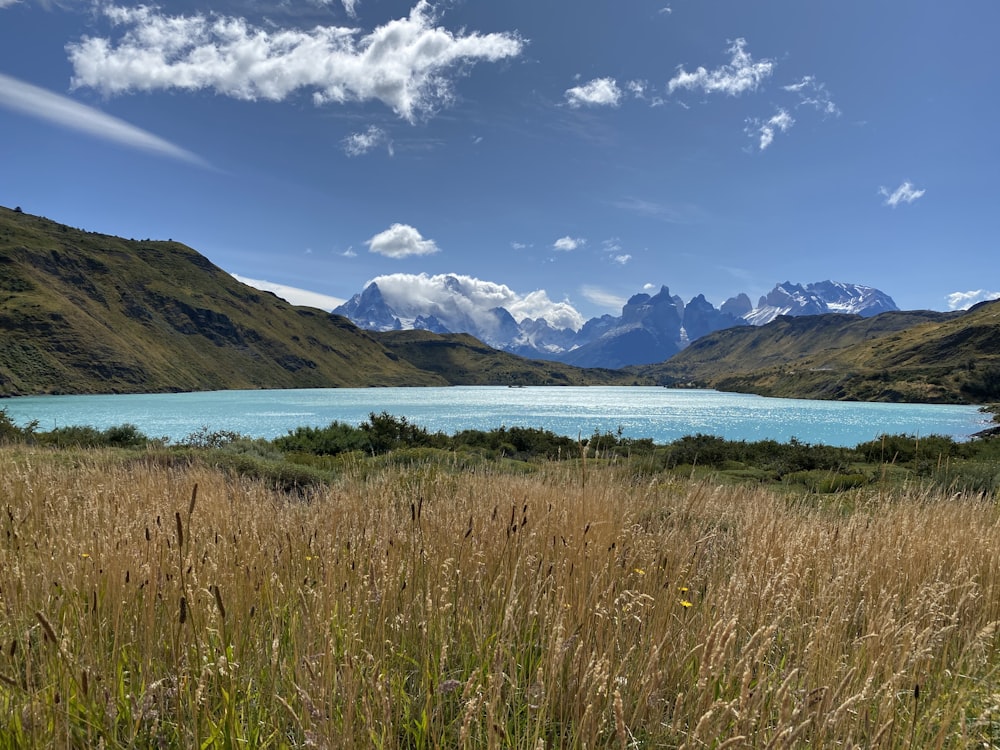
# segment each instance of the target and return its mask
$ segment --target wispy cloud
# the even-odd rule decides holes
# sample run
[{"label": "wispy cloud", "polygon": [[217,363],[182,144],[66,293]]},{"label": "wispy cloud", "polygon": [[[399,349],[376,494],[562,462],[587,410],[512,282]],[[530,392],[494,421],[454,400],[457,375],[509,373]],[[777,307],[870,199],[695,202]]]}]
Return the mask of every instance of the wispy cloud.
[{"label": "wispy cloud", "polygon": [[620,104],[623,94],[614,78],[607,77],[593,79],[585,84],[567,89],[565,93],[565,97],[568,104],[571,108],[605,106],[616,107]]},{"label": "wispy cloud", "polygon": [[894,208],[902,203],[911,204],[925,194],[926,189],[917,189],[910,181],[905,181],[897,188],[891,192],[884,186],[880,187],[878,192],[885,198],[884,204]]},{"label": "wispy cloud", "polygon": [[980,302],[995,300],[1000,299],[1000,292],[994,291],[981,290],[961,292],[955,292],[948,295],[947,296],[949,310],[966,310]]},{"label": "wispy cloud", "polygon": [[612,206],[646,218],[650,218],[670,223],[686,224],[706,220],[707,214],[703,209],[693,204],[681,203],[674,204],[658,202],[636,197],[628,196],[611,202]]},{"label": "wispy cloud", "polygon": [[[243,18],[213,14],[166,16],[153,6],[103,6],[103,11],[116,29],[125,29],[120,38],[86,37],[66,47],[74,69],[73,86],[90,87],[108,95],[165,89],[208,90],[238,99],[282,101],[302,89],[311,90],[314,104],[379,101],[411,123],[453,102],[453,80],[479,61],[495,62],[519,56],[526,43],[517,34],[452,32],[440,26],[433,6],[426,0],[420,0],[406,17],[388,22],[363,35],[352,27],[318,26],[309,30],[257,28]],[[353,11],[355,3],[344,3]]]},{"label": "wispy cloud", "polygon": [[20,0],[0,0],[0,9],[6,8],[16,4],[20,2]]},{"label": "wispy cloud", "polygon": [[119,119],[69,98],[27,83],[0,73],[0,105],[38,119],[128,147],[208,168],[208,163],[200,157],[159,137]]},{"label": "wispy cloud", "polygon": [[433,240],[423,238],[420,232],[410,225],[395,223],[388,229],[374,236],[367,241],[370,252],[397,259],[415,256],[423,256],[440,252],[440,249]]},{"label": "wispy cloud", "polygon": [[611,261],[620,265],[626,265],[632,259],[632,255],[624,251],[619,238],[615,237],[603,241],[602,246],[603,251],[606,253]]},{"label": "wispy cloud", "polygon": [[341,141],[343,149],[347,156],[354,157],[366,154],[373,149],[385,144],[390,155],[394,154],[393,146],[387,132],[378,126],[372,125],[366,131],[350,134]]},{"label": "wispy cloud", "polygon": [[299,288],[267,281],[248,278],[235,274],[231,275],[242,283],[262,291],[270,292],[294,305],[313,307],[329,311],[339,306],[345,302],[343,299]]},{"label": "wispy cloud", "polygon": [[357,18],[357,5],[359,4],[358,0],[342,0],[343,7],[348,15],[353,18]]},{"label": "wispy cloud", "polygon": [[602,308],[614,311],[620,311],[627,302],[627,298],[612,293],[599,287],[591,285],[584,285],[580,290],[582,295],[589,301]]},{"label": "wispy cloud", "polygon": [[777,132],[786,132],[794,125],[795,121],[785,109],[779,109],[777,113],[767,120],[763,122],[755,118],[748,120],[747,133],[753,137],[759,137],[759,150],[763,151],[771,145]]},{"label": "wispy cloud", "polygon": [[799,98],[799,106],[810,106],[825,115],[834,116],[840,115],[840,110],[833,101],[824,84],[816,80],[814,76],[809,75],[802,78],[798,83],[787,85],[782,88],[786,91],[797,94]]},{"label": "wispy cloud", "polygon": [[569,252],[577,249],[586,243],[586,240],[581,238],[574,238],[570,236],[565,236],[556,240],[553,244],[553,248],[558,251]]},{"label": "wispy cloud", "polygon": [[774,69],[773,61],[766,59],[755,61],[746,49],[746,40],[738,37],[726,51],[731,55],[730,62],[710,71],[702,66],[690,73],[682,67],[678,67],[678,73],[667,83],[670,94],[679,89],[700,90],[707,94],[720,93],[735,96],[757,89],[764,80],[771,76]]}]

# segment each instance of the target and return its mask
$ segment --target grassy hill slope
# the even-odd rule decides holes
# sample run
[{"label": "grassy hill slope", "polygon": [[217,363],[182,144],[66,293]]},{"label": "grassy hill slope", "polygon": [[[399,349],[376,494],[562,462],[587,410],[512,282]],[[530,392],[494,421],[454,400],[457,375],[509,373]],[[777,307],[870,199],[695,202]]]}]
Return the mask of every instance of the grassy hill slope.
[{"label": "grassy hill slope", "polygon": [[312,308],[294,307],[275,296],[243,285],[193,250],[176,242],[132,241],[70,228],[45,219],[0,208],[0,390],[1,394],[115,392],[338,386],[445,384],[440,376],[420,371],[387,350],[347,320]]},{"label": "grassy hill slope", "polygon": [[346,319],[317,309],[293,306],[273,295],[242,284],[193,249],[172,241],[135,241],[71,228],[46,219],[0,207],[0,395],[179,391],[250,388],[404,386],[467,384],[630,384],[638,380],[634,374],[582,370],[564,365],[533,361],[496,351],[469,336],[445,336],[418,331],[380,335],[361,330]]},{"label": "grassy hill slope", "polygon": [[689,384],[775,396],[851,400],[950,403],[983,403],[1000,400],[1000,302],[984,303],[964,313],[914,312],[892,312],[865,319],[853,316],[831,315],[779,319],[765,326],[730,329],[708,335],[665,363],[633,370],[665,384]]}]

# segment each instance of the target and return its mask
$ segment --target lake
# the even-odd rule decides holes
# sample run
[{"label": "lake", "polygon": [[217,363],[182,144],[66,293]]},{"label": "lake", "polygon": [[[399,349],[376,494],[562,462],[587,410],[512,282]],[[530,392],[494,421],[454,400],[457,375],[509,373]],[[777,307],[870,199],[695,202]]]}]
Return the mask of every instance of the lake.
[{"label": "lake", "polygon": [[130,422],[150,437],[165,437],[177,442],[203,427],[271,439],[300,426],[324,426],[336,420],[354,425],[364,422],[370,413],[386,411],[435,432],[454,433],[461,430],[519,426],[540,428],[571,437],[621,429],[627,438],[651,438],[657,443],[666,443],[686,435],[706,433],[734,440],[772,439],[785,442],[794,437],[806,443],[852,446],[883,434],[946,435],[962,440],[988,425],[989,419],[974,406],[868,403],[781,399],[714,391],[647,387],[458,387],[225,391],[160,394],[17,397],[3,400],[0,405],[19,426],[38,419],[40,431],[76,424],[102,429]]}]

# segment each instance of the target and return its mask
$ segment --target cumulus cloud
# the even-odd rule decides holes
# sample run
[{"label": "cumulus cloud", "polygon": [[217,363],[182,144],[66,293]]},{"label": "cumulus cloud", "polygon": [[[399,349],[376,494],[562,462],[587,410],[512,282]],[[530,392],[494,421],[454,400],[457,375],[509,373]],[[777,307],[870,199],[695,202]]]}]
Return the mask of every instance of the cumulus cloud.
[{"label": "cumulus cloud", "polygon": [[407,17],[393,20],[363,35],[358,29],[324,26],[304,30],[255,27],[244,18],[211,14],[166,16],[154,7],[140,5],[132,7],[104,6],[103,11],[115,28],[124,30],[117,39],[88,36],[66,47],[74,72],[72,86],[93,88],[107,95],[164,89],[207,90],[239,99],[282,101],[301,89],[311,90],[314,104],[380,101],[410,123],[430,114],[453,101],[452,79],[479,61],[494,62],[519,56],[526,42],[514,33],[454,33],[438,25],[433,6],[426,0],[419,0]]},{"label": "cumulus cloud", "polygon": [[586,299],[596,305],[602,308],[614,311],[620,311],[628,300],[624,297],[619,296],[595,286],[588,286],[581,287],[581,292]]},{"label": "cumulus cloud", "polygon": [[1000,292],[983,290],[978,290],[952,293],[947,296],[949,310],[966,310],[980,302],[995,300],[1000,299]]},{"label": "cumulus cloud", "polygon": [[231,275],[242,283],[262,291],[270,292],[294,305],[313,307],[329,311],[343,304],[345,300],[335,297],[286,285],[244,277],[236,274]]},{"label": "cumulus cloud", "polygon": [[0,73],[0,106],[11,109],[41,120],[132,148],[206,167],[207,163],[198,156],[159,137],[119,119],[73,100]]},{"label": "cumulus cloud", "polygon": [[342,139],[342,147],[347,156],[352,157],[364,155],[373,149],[382,145],[386,145],[391,156],[393,152],[392,144],[386,131],[378,126],[372,125],[365,132],[353,133]]},{"label": "cumulus cloud", "polygon": [[440,249],[433,240],[423,238],[420,232],[410,225],[395,223],[388,229],[372,237],[367,242],[370,252],[397,259],[413,256],[422,256],[437,253]]},{"label": "cumulus cloud", "polygon": [[746,40],[738,37],[726,51],[732,56],[730,62],[710,71],[703,67],[698,67],[694,72],[689,72],[680,67],[676,76],[667,83],[670,94],[680,88],[691,90],[699,89],[708,94],[721,93],[736,96],[757,89],[764,80],[771,76],[774,68],[773,61],[766,59],[755,61],[746,50]]},{"label": "cumulus cloud", "polygon": [[770,146],[774,139],[776,132],[786,132],[791,128],[795,121],[785,109],[779,109],[777,113],[767,120],[762,122],[756,118],[748,121],[747,133],[755,137],[759,137],[759,148],[762,152]]},{"label": "cumulus cloud", "polygon": [[914,185],[909,181],[905,181],[897,188],[891,192],[884,186],[879,188],[879,194],[885,198],[884,204],[894,208],[901,203],[911,204],[925,194],[926,189],[916,189]]},{"label": "cumulus cloud", "polygon": [[605,106],[618,107],[621,101],[623,94],[614,78],[606,77],[593,79],[585,84],[567,89],[565,95],[568,104],[571,108]]},{"label": "cumulus cloud", "polygon": [[553,327],[579,330],[586,320],[569,302],[553,302],[544,290],[536,290],[526,294],[519,293],[504,285],[458,274],[429,275],[392,274],[380,276],[371,281],[377,284],[388,305],[402,318],[426,315],[429,310],[452,330],[487,330],[496,325],[497,319],[491,311],[497,307],[503,307],[519,322],[527,318],[545,318]]},{"label": "cumulus cloud", "polygon": [[575,250],[587,242],[585,239],[579,238],[574,238],[567,235],[556,240],[553,244],[553,249],[560,251],[567,252]]}]

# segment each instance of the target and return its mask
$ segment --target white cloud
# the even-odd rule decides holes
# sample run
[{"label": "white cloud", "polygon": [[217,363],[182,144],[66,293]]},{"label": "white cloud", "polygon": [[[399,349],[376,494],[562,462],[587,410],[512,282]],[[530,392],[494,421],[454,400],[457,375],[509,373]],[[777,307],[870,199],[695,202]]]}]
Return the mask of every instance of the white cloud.
[{"label": "white cloud", "polygon": [[626,90],[636,98],[644,99],[648,84],[645,80],[638,79],[634,79],[626,82],[625,86]]},{"label": "white cloud", "polygon": [[20,2],[20,0],[0,0],[0,9],[6,8],[16,4]]},{"label": "white cloud", "polygon": [[383,144],[387,145],[391,155],[392,151],[392,144],[385,129],[372,125],[365,132],[353,133],[342,139],[342,147],[347,156],[352,157],[360,156]]},{"label": "white cloud", "polygon": [[586,240],[579,238],[574,238],[569,236],[565,236],[558,239],[553,243],[553,249],[560,251],[567,252],[575,250],[586,243]]},{"label": "white cloud", "polygon": [[607,77],[594,79],[583,85],[570,88],[566,90],[565,95],[568,105],[573,108],[578,108],[582,106],[608,106],[615,107],[619,106],[623,93],[614,78]]},{"label": "white cloud", "polygon": [[544,290],[521,294],[504,285],[458,274],[429,275],[393,274],[378,277],[374,279],[388,305],[401,317],[408,318],[430,311],[453,330],[470,330],[469,321],[479,330],[487,330],[497,322],[491,311],[497,307],[504,307],[519,322],[527,318],[545,318],[553,327],[580,330],[586,320],[569,302],[553,302]]},{"label": "white cloud", "polygon": [[607,253],[611,261],[620,265],[626,265],[632,259],[632,255],[624,252],[619,238],[614,237],[603,241],[602,245],[605,253]]},{"label": "white cloud", "polygon": [[759,136],[759,149],[762,151],[769,147],[773,141],[777,131],[786,132],[794,125],[795,121],[785,109],[779,109],[777,113],[766,121],[762,122],[757,119],[751,119],[747,128],[747,133],[755,137]]},{"label": "white cloud", "polygon": [[154,7],[141,5],[133,7],[105,6],[104,12],[116,28],[125,28],[119,39],[87,37],[66,46],[74,71],[72,85],[92,87],[107,95],[164,89],[209,90],[239,99],[282,101],[301,89],[310,89],[316,105],[377,100],[411,123],[453,101],[452,79],[477,62],[502,60],[518,56],[526,43],[517,34],[452,32],[436,24],[433,6],[426,0],[419,0],[407,17],[388,22],[363,35],[356,29],[320,25],[309,30],[256,28],[242,18],[212,14],[166,16]]},{"label": "white cloud", "polygon": [[398,259],[413,256],[421,256],[433,254],[441,251],[433,240],[423,238],[419,231],[410,225],[395,223],[388,229],[370,238],[367,242],[370,252]]},{"label": "white cloud", "polygon": [[343,7],[348,15],[352,18],[357,18],[357,10],[358,0],[342,0]]},{"label": "white cloud", "polygon": [[210,166],[196,155],[159,137],[91,107],[0,73],[0,105],[57,125],[129,147],[187,162],[204,167]]},{"label": "white cloud", "polygon": [[726,51],[732,55],[729,63],[710,71],[703,67],[699,67],[693,72],[688,72],[680,67],[676,76],[667,83],[670,94],[679,88],[691,90],[700,89],[706,93],[722,93],[734,96],[757,89],[763,81],[772,74],[774,67],[773,61],[765,59],[756,62],[746,50],[746,39],[740,38],[734,41]]},{"label": "white cloud", "polygon": [[620,311],[627,302],[627,298],[619,296],[595,286],[583,286],[580,291],[586,299],[596,305],[602,308],[614,311]]},{"label": "white cloud", "polygon": [[840,110],[833,101],[824,84],[816,80],[814,76],[805,76],[797,83],[784,86],[783,90],[798,94],[801,105],[811,106],[825,115],[840,115]]},{"label": "white cloud", "polygon": [[911,204],[926,193],[926,189],[916,189],[912,183],[908,181],[904,181],[895,191],[890,192],[887,188],[883,186],[879,188],[879,194],[885,197],[884,205],[890,206],[894,208],[901,203]]},{"label": "white cloud", "polygon": [[947,297],[949,310],[966,310],[980,302],[995,300],[1000,299],[1000,292],[983,290],[950,293]]},{"label": "white cloud", "polygon": [[313,307],[329,311],[343,304],[345,300],[335,297],[286,285],[244,277],[236,274],[230,274],[236,279],[242,283],[257,289],[273,293],[293,305]]}]

